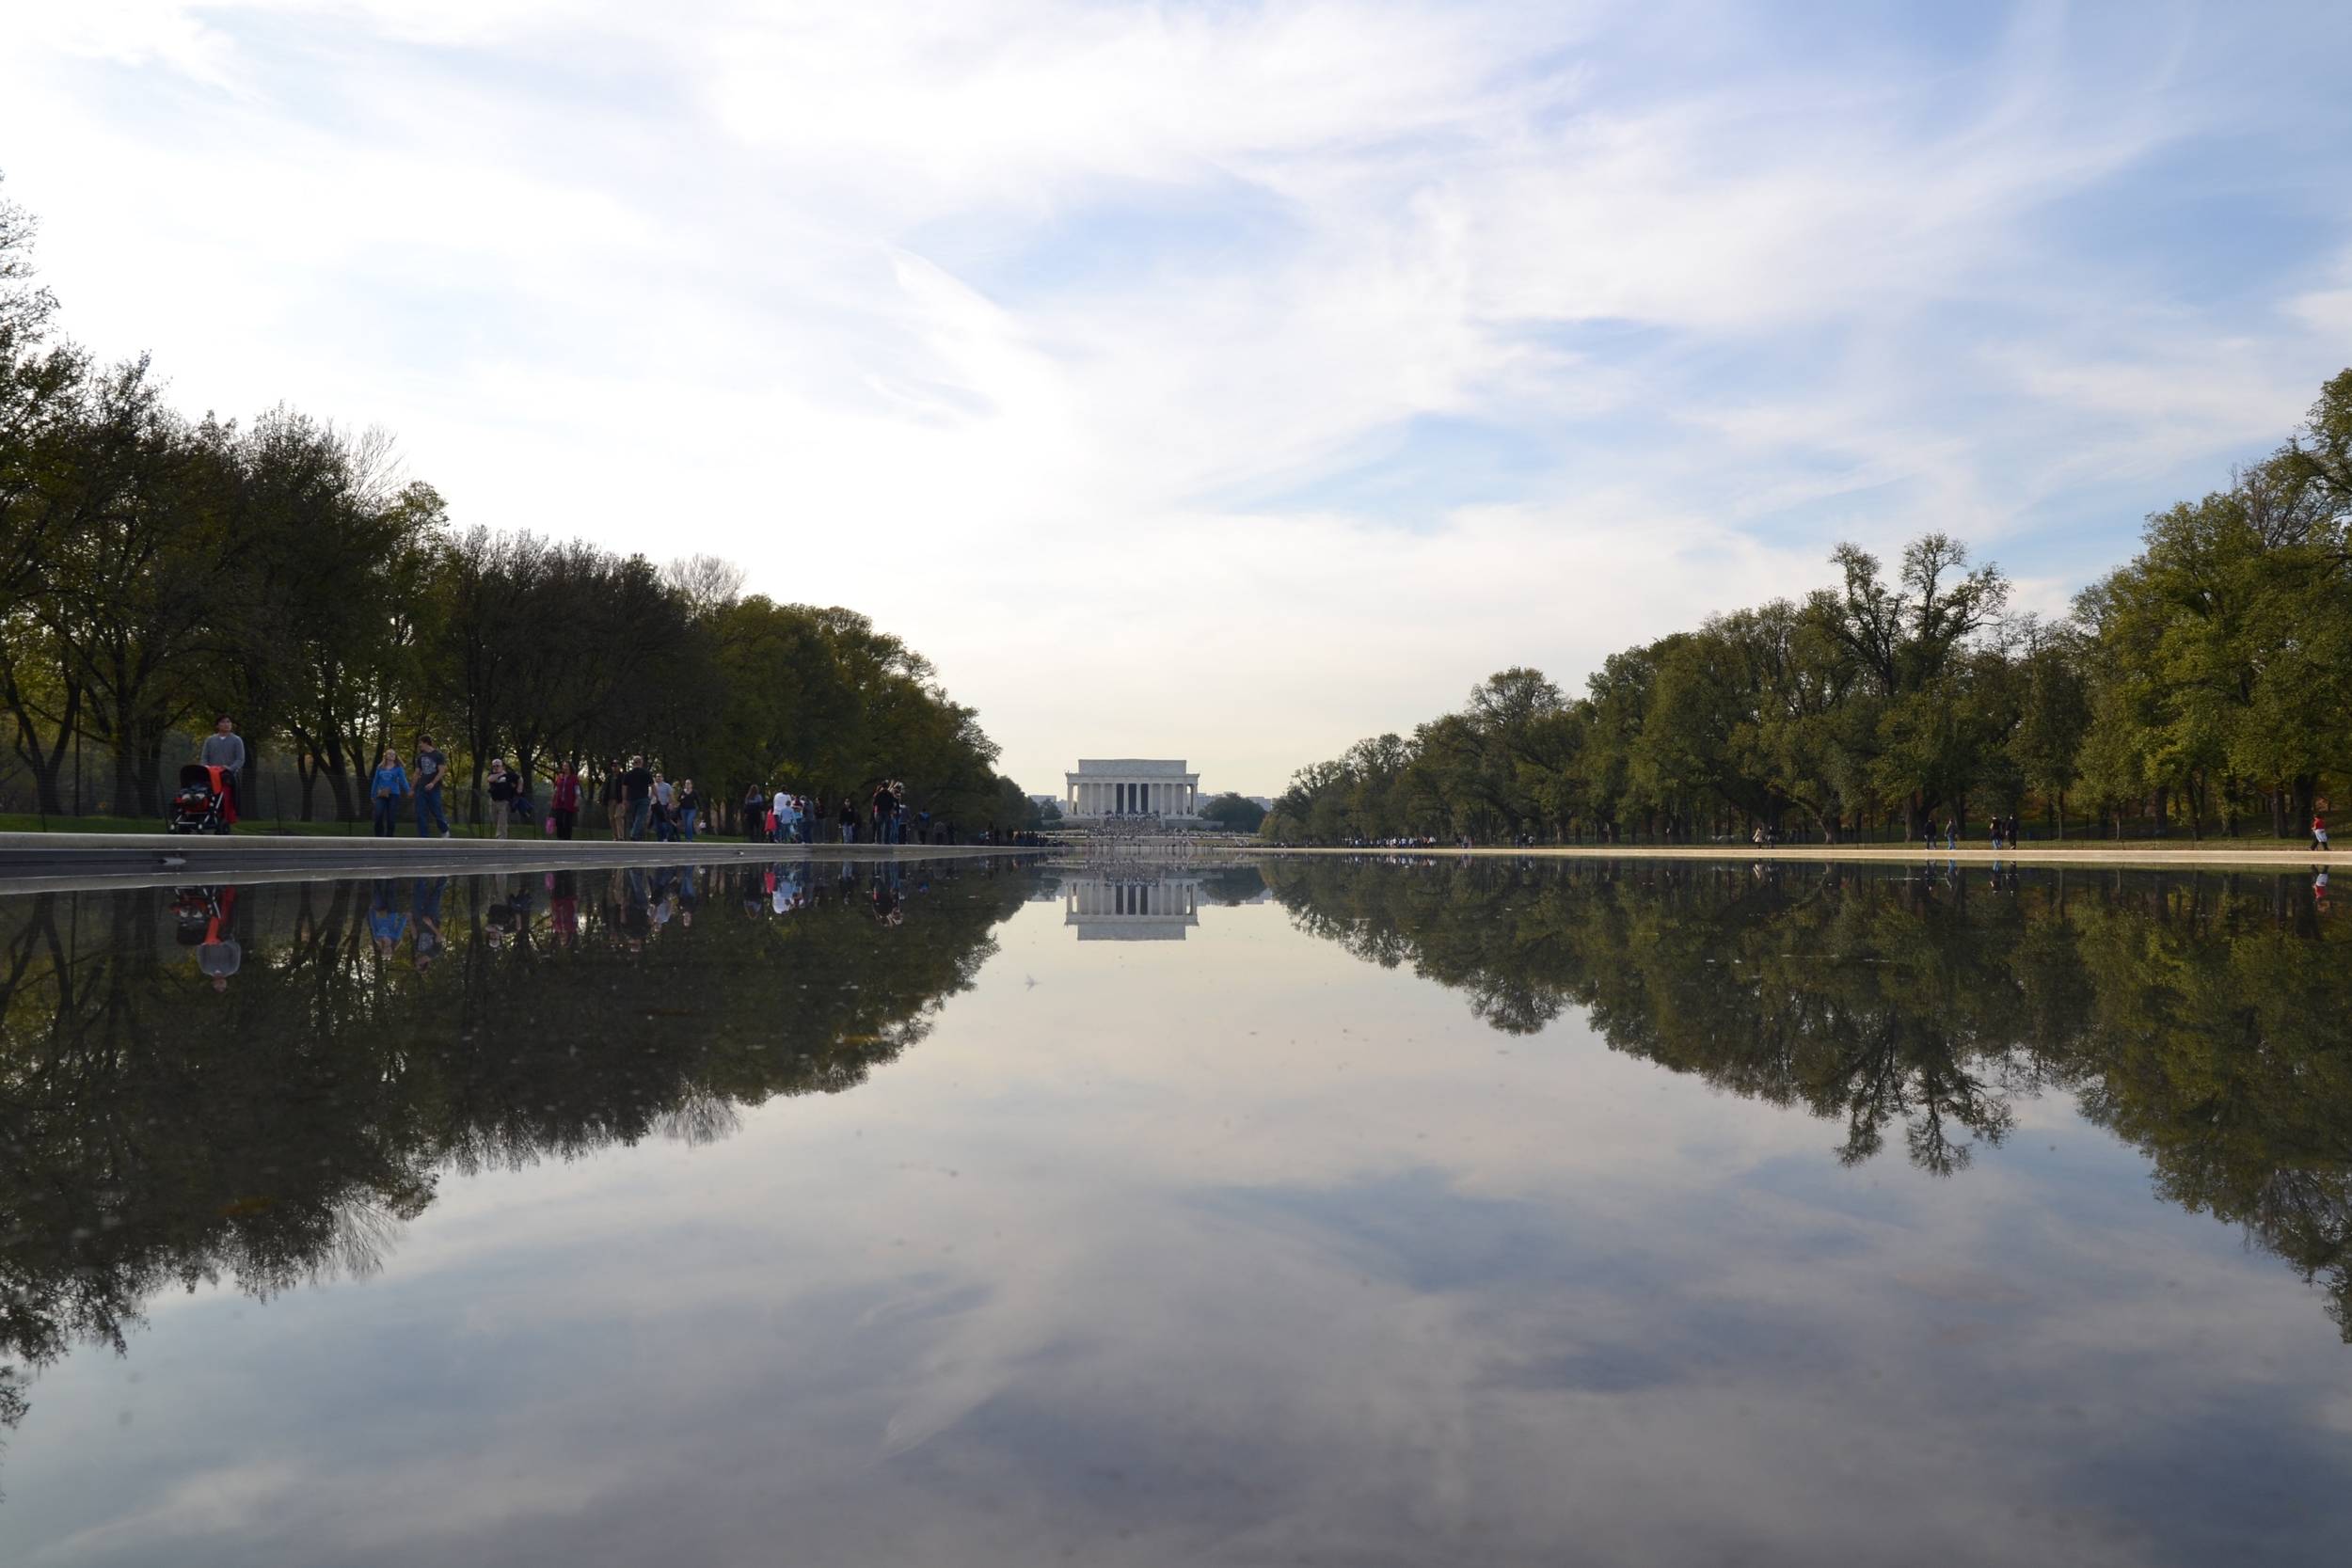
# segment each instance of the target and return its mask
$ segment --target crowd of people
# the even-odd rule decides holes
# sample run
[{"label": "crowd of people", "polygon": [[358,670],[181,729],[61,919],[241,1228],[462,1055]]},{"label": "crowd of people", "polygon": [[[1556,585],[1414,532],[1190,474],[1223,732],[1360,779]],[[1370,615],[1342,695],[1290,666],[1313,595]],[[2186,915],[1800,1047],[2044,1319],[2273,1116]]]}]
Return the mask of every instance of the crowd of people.
[{"label": "crowd of people", "polygon": [[[835,812],[815,796],[753,784],[739,803],[741,831],[745,842],[808,845],[822,842],[894,845],[958,842],[953,822],[934,823],[930,812],[910,806],[903,780],[877,783],[862,808],[856,798],[845,795]],[[716,808],[691,776],[673,781],[639,754],[604,773],[596,794],[613,842],[691,843],[715,821]],[[576,762],[563,762],[548,784],[546,812],[542,817],[533,779],[501,756],[487,763],[484,780],[491,836],[505,839],[517,822],[562,842],[578,837],[588,784]],[[453,836],[443,800],[450,760],[431,735],[420,735],[413,758],[404,759],[392,747],[383,749],[371,782],[375,835],[396,836],[403,800],[410,802],[419,837]]]},{"label": "crowd of people", "polygon": [[[745,841],[785,844],[843,843],[895,844],[933,842],[933,825],[929,811],[909,811],[903,781],[884,781],[876,784],[862,808],[855,797],[844,795],[836,809],[829,809],[822,799],[755,784],[748,788],[740,805]],[[941,824],[945,842],[953,842],[952,824]]]},{"label": "crowd of people", "polygon": [[[965,843],[955,822],[911,804],[903,780],[876,783],[863,802],[848,794],[833,808],[816,795],[753,784],[739,800],[740,832],[745,842],[793,845],[830,843],[890,846]],[[639,754],[604,773],[596,794],[613,842],[692,843],[717,821],[718,809],[691,777],[673,781]],[[413,753],[405,757],[391,745],[381,749],[370,781],[374,837],[397,837],[405,802],[419,838],[453,838],[454,832],[445,802],[451,758],[431,734],[419,734]],[[562,763],[547,784],[544,816],[533,777],[501,755],[486,763],[484,779],[489,836],[506,840],[518,823],[562,842],[578,837],[588,785],[576,760]],[[246,748],[230,716],[223,715],[200,748],[199,761],[218,777],[225,820],[234,823]],[[990,846],[1041,845],[1037,832],[988,827],[968,841]]]}]

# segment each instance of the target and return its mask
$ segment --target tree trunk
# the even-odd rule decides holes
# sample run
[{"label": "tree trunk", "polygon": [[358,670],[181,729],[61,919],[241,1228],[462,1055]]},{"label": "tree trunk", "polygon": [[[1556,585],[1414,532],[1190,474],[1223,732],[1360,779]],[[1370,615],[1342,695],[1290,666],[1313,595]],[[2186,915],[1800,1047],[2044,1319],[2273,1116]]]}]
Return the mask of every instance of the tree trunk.
[{"label": "tree trunk", "polygon": [[113,783],[109,803],[112,815],[127,816],[135,815],[135,745],[131,737],[119,726],[113,731]]},{"label": "tree trunk", "polygon": [[133,780],[140,813],[146,816],[158,818],[162,816],[161,766],[160,754],[164,736],[158,729],[142,736],[136,748],[135,771]]},{"label": "tree trunk", "polygon": [[30,770],[35,782],[37,812],[49,816],[64,815],[66,810],[61,783],[67,754],[73,736],[78,702],[70,702],[53,740],[44,746],[27,712],[10,702],[18,731],[13,749]]},{"label": "tree trunk", "polygon": [[326,778],[335,804],[337,819],[345,822],[357,820],[358,815],[353,788],[351,756],[342,743],[340,736],[331,731],[326,735],[325,752],[320,761],[320,768]]}]

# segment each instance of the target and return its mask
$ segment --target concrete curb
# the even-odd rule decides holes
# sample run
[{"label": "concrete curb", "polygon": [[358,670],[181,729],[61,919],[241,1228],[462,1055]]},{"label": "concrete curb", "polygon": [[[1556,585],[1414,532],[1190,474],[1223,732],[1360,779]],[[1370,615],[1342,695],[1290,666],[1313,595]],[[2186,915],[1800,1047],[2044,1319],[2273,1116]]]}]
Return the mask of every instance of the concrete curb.
[{"label": "concrete curb", "polygon": [[0,895],[93,887],[125,887],[290,880],[340,877],[404,877],[670,865],[978,858],[1041,851],[985,846],[776,846],[711,839],[672,844],[530,840],[430,840],[361,837],[0,832]]}]

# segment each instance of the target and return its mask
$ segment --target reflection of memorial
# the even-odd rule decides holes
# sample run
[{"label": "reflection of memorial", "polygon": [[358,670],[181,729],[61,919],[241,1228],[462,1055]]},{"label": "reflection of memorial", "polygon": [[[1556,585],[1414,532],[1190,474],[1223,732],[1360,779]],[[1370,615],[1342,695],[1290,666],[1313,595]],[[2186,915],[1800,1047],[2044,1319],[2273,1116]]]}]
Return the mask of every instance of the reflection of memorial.
[{"label": "reflection of memorial", "polygon": [[1073,878],[1062,883],[1066,926],[1074,927],[1079,941],[1184,941],[1186,928],[1197,925],[1202,879],[1197,874],[1136,872],[1089,875]]}]

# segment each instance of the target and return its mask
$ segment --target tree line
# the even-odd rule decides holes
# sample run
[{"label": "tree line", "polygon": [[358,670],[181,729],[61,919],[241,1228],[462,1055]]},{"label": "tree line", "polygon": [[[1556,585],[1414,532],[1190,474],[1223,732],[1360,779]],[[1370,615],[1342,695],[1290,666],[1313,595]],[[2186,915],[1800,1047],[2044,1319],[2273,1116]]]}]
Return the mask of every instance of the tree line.
[{"label": "tree line", "polygon": [[111,758],[103,801],[122,815],[161,813],[167,754],[223,712],[237,718],[255,763],[294,763],[300,817],[360,818],[377,752],[433,732],[477,789],[493,756],[535,776],[562,758],[597,768],[640,752],[725,802],[753,783],[839,799],[893,777],[936,816],[976,826],[1023,826],[1031,809],[1018,787],[993,771],[998,750],[921,655],[856,611],[745,595],[739,570],[706,556],[666,564],[523,531],[453,526],[441,494],[402,472],[390,439],[279,405],[246,424],[176,411],[146,356],[107,365],[58,332],[55,297],[32,279],[30,216],[0,200],[0,728],[41,813],[67,813],[85,741]]},{"label": "tree line", "polygon": [[1263,829],[1274,839],[1327,843],[1407,836],[1451,840],[1744,837],[1759,827],[1830,843],[1877,834],[1913,839],[1994,815],[2038,820],[2048,834],[2126,829],[2301,835],[2330,785],[2352,782],[2352,369],[2328,381],[2301,426],[2268,458],[2233,474],[2227,487],[2149,517],[2138,555],[2080,594],[2064,620],[2010,612],[2009,579],[1941,532],[1919,537],[1892,567],[1851,543],[1833,552],[1836,579],[1800,602],[1779,598],[1610,656],[1574,697],[1532,667],[1505,669],[1475,689],[1464,707],[1298,770]]}]

